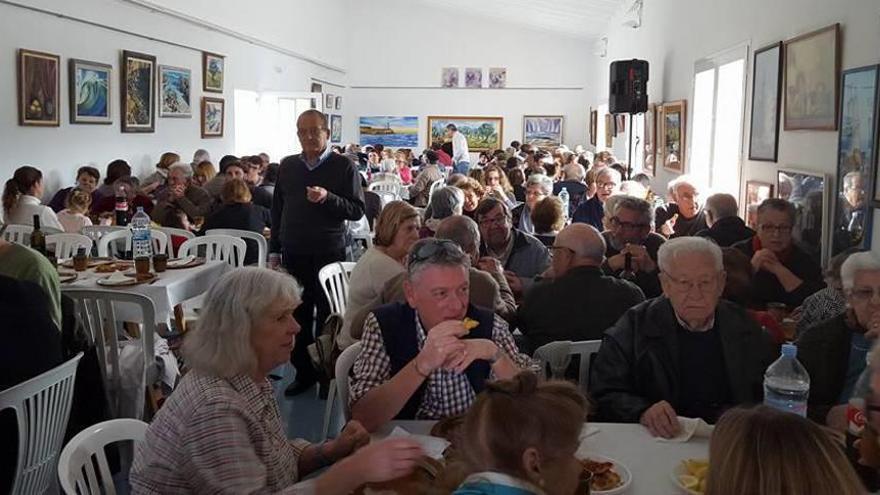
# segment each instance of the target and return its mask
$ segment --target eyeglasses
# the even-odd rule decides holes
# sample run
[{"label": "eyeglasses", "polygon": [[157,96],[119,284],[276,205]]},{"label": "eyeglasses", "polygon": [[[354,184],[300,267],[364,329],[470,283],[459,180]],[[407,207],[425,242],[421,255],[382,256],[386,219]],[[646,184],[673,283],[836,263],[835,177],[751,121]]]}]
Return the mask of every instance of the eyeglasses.
[{"label": "eyeglasses", "polygon": [[461,248],[453,241],[445,239],[428,239],[421,244],[418,248],[411,251],[408,260],[410,265],[418,264],[425,261],[442,252],[446,255],[458,257],[463,255]]},{"label": "eyeglasses", "polygon": [[642,230],[651,228],[649,223],[636,223],[620,221],[617,217],[612,217],[611,220],[612,224],[619,227],[624,230]]},{"label": "eyeglasses", "polygon": [[683,279],[678,279],[665,272],[662,272],[669,282],[672,289],[676,292],[684,294],[689,293],[695,288],[701,295],[709,292],[716,288],[717,278],[694,281]]},{"label": "eyeglasses", "polygon": [[779,225],[767,224],[763,224],[759,226],[760,232],[771,234],[769,233],[785,234],[790,233],[792,229],[792,225]]},{"label": "eyeglasses", "polygon": [[612,181],[608,181],[610,182],[596,182],[597,188],[603,188],[612,189],[617,186],[617,183]]},{"label": "eyeglasses", "polygon": [[855,300],[863,302],[868,301],[875,297],[880,297],[880,288],[863,287],[861,288],[856,288],[850,289],[849,293]]}]

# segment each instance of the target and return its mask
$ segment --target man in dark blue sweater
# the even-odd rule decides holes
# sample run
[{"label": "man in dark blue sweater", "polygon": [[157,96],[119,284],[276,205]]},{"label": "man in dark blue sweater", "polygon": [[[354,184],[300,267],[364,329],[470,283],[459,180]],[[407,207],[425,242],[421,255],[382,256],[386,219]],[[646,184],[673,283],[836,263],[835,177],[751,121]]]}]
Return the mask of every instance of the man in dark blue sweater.
[{"label": "man in dark blue sweater", "polygon": [[[298,155],[288,156],[281,162],[272,205],[272,226],[270,266],[274,268],[281,264],[303,287],[300,307],[295,310],[295,317],[303,329],[290,358],[297,371],[295,380],[286,390],[286,395],[296,395],[309,389],[316,382],[316,373],[309,359],[307,348],[314,340],[312,329],[315,322],[317,334],[329,313],[329,305],[319,288],[318,272],[325,265],[345,259],[345,220],[359,220],[364,214],[364,199],[359,174],[349,159],[333,152],[328,145],[329,129],[327,116],[316,110],[307,110],[297,119],[297,133],[303,152]],[[313,309],[317,304],[317,321],[313,317]]]}]

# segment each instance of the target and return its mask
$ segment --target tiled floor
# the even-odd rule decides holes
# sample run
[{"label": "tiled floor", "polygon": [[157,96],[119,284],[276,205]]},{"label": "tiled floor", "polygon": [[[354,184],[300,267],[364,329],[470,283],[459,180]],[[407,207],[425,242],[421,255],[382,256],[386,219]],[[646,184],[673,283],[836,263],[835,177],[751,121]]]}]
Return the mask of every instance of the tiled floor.
[{"label": "tiled floor", "polygon": [[284,397],[284,391],[288,384],[294,380],[296,370],[288,363],[283,366],[281,374],[283,379],[273,383],[282,418],[285,422],[286,431],[288,438],[302,438],[309,441],[316,442],[322,441],[321,435],[326,401],[318,398],[318,390],[317,386],[306,392],[295,397]]}]

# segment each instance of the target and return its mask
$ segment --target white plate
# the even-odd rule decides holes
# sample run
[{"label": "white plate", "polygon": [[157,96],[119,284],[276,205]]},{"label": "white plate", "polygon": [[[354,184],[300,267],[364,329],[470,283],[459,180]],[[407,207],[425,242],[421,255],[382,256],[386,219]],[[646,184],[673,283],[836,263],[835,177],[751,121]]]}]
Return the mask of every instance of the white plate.
[{"label": "white plate", "polygon": [[166,266],[170,268],[176,268],[183,267],[193,262],[197,259],[196,256],[190,255],[186,257],[177,259],[168,260]]},{"label": "white plate", "polygon": [[610,490],[591,490],[591,495],[614,495],[621,494],[627,491],[632,482],[632,475],[630,471],[626,466],[611,458],[591,452],[582,453],[578,451],[577,455],[578,459],[584,459],[588,458],[594,461],[601,462],[609,462],[613,463],[615,471],[621,476],[621,485]]},{"label": "white plate", "polygon": [[[704,495],[699,492],[685,488],[680,482],[678,476],[688,474],[683,463],[686,459],[682,459],[676,466],[670,476],[670,478],[673,483],[678,489],[681,494],[692,495]],[[703,458],[698,460],[704,460]]]},{"label": "white plate", "polygon": [[138,283],[137,278],[125,276],[125,278],[119,278],[111,275],[106,277],[98,279],[96,282],[98,285],[107,286],[123,286],[134,285]]}]

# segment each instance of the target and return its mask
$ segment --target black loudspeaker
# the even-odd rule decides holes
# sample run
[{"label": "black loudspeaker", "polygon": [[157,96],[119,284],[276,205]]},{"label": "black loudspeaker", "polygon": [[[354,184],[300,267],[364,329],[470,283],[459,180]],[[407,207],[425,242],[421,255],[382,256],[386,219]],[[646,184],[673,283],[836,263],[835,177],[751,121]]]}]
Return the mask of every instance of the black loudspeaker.
[{"label": "black loudspeaker", "polygon": [[646,112],[648,103],[647,90],[647,85],[649,74],[649,63],[643,60],[632,59],[612,62],[610,66],[610,81],[609,110],[610,114],[626,113],[633,114]]}]

